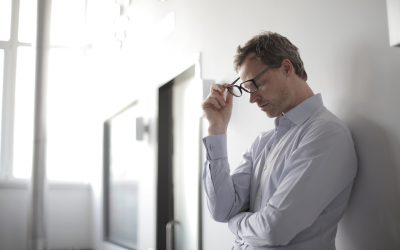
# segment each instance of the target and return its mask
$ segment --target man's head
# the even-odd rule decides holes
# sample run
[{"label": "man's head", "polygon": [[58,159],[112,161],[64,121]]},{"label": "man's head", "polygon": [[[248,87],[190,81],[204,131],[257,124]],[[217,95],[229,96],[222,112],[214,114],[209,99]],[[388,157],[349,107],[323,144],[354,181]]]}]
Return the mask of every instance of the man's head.
[{"label": "man's head", "polygon": [[237,71],[245,60],[248,55],[253,54],[257,57],[266,65],[272,68],[276,68],[280,67],[283,60],[285,59],[289,59],[293,65],[296,73],[299,77],[306,81],[307,79],[307,74],[304,68],[303,63],[298,52],[298,48],[290,42],[287,38],[276,33],[270,32],[264,32],[258,35],[257,35],[250,40],[243,46],[238,46],[237,51],[234,62],[234,66]]},{"label": "man's head", "polygon": [[246,43],[243,47],[239,46],[237,52],[235,59],[235,67],[239,74],[242,81],[247,81],[242,85],[248,89],[254,89],[250,95],[250,102],[255,104],[270,117],[276,117],[288,111],[309,97],[313,95],[312,91],[306,82],[307,75],[304,69],[303,63],[299,55],[298,50],[288,39],[276,33],[266,32],[256,36]]}]

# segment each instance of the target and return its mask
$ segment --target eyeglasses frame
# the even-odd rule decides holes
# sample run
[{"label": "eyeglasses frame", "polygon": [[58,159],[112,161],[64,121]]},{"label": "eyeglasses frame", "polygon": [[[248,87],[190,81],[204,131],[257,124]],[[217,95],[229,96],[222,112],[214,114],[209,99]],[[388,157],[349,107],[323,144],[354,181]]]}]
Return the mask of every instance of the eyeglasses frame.
[{"label": "eyeglasses frame", "polygon": [[[256,83],[256,80],[269,70],[269,69],[272,69],[268,66],[264,69],[253,78],[248,80],[244,81],[238,85],[234,84],[240,80],[240,77],[239,77],[232,82],[233,83],[227,85],[226,88],[228,89],[229,93],[236,97],[241,97],[242,95],[242,91],[249,93],[249,94],[254,93],[258,91],[259,87]],[[241,86],[246,83],[248,82],[250,82],[255,86],[255,90],[253,91],[249,91],[243,87]],[[240,95],[236,95],[232,89],[235,87],[238,88],[240,93]]]}]

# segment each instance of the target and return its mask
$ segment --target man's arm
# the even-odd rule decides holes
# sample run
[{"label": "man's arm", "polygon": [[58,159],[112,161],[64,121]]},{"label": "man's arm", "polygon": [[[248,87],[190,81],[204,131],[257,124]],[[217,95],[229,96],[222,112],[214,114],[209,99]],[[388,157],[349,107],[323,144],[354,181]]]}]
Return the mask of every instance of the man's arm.
[{"label": "man's arm", "polygon": [[328,205],[344,190],[351,188],[356,172],[357,165],[354,147],[349,133],[339,126],[333,126],[325,131],[317,130],[312,132],[312,139],[304,138],[299,146],[288,159],[277,190],[264,208],[257,212],[253,213],[246,212],[238,214],[229,220],[229,228],[237,237],[252,246],[274,246],[287,245],[299,233],[311,225]]},{"label": "man's arm", "polygon": [[235,173],[231,175],[226,151],[226,135],[217,135],[204,138],[204,144],[207,150],[207,160],[204,165],[203,176],[204,187],[207,197],[208,207],[211,214],[216,221],[225,222],[230,218],[240,212],[248,210],[249,204],[250,181],[252,165],[251,149],[244,154],[241,164],[235,169]]},{"label": "man's arm", "polygon": [[251,167],[250,153],[245,155],[242,165],[237,169],[236,174],[231,176],[227,155],[226,134],[227,127],[230,120],[232,109],[233,96],[227,92],[224,85],[213,84],[210,89],[210,93],[203,103],[202,107],[209,123],[208,131],[209,135],[203,141],[207,151],[207,160],[204,166],[203,177],[204,187],[207,195],[209,210],[215,220],[223,222],[227,222],[229,218],[242,211],[248,207],[249,188]]}]

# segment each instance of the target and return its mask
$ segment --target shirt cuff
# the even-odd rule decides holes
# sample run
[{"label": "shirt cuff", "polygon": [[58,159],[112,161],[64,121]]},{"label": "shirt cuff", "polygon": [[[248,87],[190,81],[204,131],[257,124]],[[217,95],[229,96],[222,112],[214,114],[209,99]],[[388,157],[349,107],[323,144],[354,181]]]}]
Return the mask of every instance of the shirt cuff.
[{"label": "shirt cuff", "polygon": [[203,143],[206,149],[207,153],[207,160],[216,160],[224,158],[227,158],[227,139],[226,134],[223,134],[219,135],[213,135],[203,138]]}]

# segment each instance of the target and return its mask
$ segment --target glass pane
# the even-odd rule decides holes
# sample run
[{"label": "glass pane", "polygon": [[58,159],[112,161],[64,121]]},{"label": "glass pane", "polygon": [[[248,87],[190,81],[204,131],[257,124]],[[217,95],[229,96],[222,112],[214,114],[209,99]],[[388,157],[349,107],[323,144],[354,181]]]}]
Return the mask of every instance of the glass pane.
[{"label": "glass pane", "polygon": [[53,45],[82,45],[84,42],[85,16],[86,0],[53,0],[52,3],[51,24],[50,33],[50,43]]},{"label": "glass pane", "polygon": [[109,163],[108,167],[109,175],[107,179],[108,184],[107,211],[107,217],[106,238],[107,240],[122,246],[128,249],[137,249],[137,226],[139,173],[140,171],[138,161],[143,154],[143,146],[136,139],[136,119],[138,116],[136,106],[131,106],[115,117],[109,122],[109,132],[107,137],[109,141],[108,149]]},{"label": "glass pane", "polygon": [[18,37],[19,41],[21,42],[25,42],[30,43],[34,42],[35,37],[36,33],[36,23],[37,5],[37,1],[35,0],[20,0],[19,26]]},{"label": "glass pane", "polygon": [[92,146],[89,129],[93,128],[88,119],[92,111],[88,110],[88,101],[90,97],[85,89],[87,86],[85,79],[84,54],[77,50],[67,49],[51,49],[49,56],[47,98],[47,175],[50,180],[63,181],[72,181],[87,182],[91,175],[91,157],[96,149]]},{"label": "glass pane", "polygon": [[11,0],[0,0],[0,40],[7,41],[8,41],[10,37],[11,21]]},{"label": "glass pane", "polygon": [[15,178],[29,178],[31,173],[32,165],[33,148],[34,108],[34,89],[35,79],[34,68],[35,64],[34,57],[34,50],[30,47],[19,47],[17,51],[17,70],[16,74],[15,97],[14,135],[13,172]]}]

